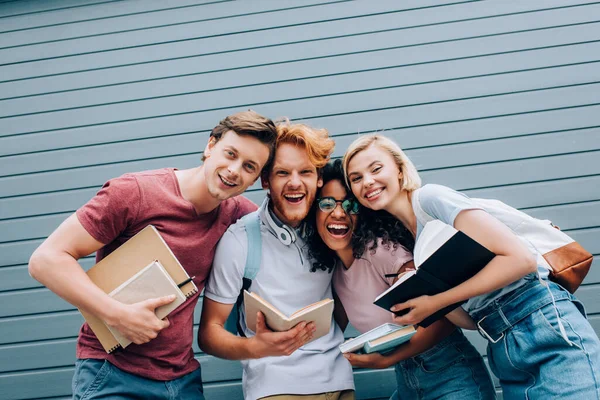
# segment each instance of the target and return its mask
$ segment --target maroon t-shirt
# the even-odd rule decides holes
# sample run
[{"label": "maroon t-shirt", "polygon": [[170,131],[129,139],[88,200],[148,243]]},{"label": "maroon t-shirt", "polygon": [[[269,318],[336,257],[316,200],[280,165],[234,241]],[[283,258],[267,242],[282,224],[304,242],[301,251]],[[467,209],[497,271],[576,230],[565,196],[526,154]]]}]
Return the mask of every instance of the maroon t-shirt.
[{"label": "maroon t-shirt", "polygon": [[[217,243],[228,227],[241,217],[257,209],[256,205],[249,200],[240,196],[223,201],[217,209],[199,216],[192,204],[183,198],[173,169],[162,169],[154,171],[127,174],[107,182],[95,197],[76,212],[78,219],[90,235],[106,245],[95,254],[97,262],[110,253],[149,224],[155,226],[189,275],[195,277],[194,281],[201,293],[210,271]],[[82,325],[77,344],[77,358],[106,359],[121,369],[136,375],[157,380],[170,380],[178,378],[198,368],[192,349],[194,309],[200,294],[196,294],[169,315],[170,326],[160,332],[157,338],[143,345],[132,344],[111,354],[107,354],[87,324]]]}]

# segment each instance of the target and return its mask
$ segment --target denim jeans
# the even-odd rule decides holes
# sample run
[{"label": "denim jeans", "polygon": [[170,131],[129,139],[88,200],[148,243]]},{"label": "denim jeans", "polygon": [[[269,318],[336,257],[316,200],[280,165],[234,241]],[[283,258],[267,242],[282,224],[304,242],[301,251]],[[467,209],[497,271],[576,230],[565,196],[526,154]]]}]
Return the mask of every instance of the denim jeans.
[{"label": "denim jeans", "polygon": [[495,390],[489,374],[481,356],[459,329],[428,350],[416,356],[400,362],[395,365],[397,385],[397,390],[391,398],[400,400],[411,399],[442,399],[446,400],[485,399],[495,399]]},{"label": "denim jeans", "polygon": [[[583,400],[600,399],[600,340],[586,318],[583,306],[574,296],[553,282],[548,282],[557,308],[553,304],[548,288],[535,279],[494,302],[471,316],[479,322],[481,334],[488,339],[488,359],[491,370],[499,378],[503,391],[503,398],[507,400],[516,399],[572,399]],[[570,343],[570,345],[561,334],[558,323],[557,312],[560,317]]]},{"label": "denim jeans", "polygon": [[75,367],[75,371],[72,383],[73,399],[79,400],[98,399],[166,399],[170,400],[183,399],[204,400],[200,368],[180,378],[169,381],[160,381],[144,378],[125,372],[104,360],[86,359],[77,359]]}]

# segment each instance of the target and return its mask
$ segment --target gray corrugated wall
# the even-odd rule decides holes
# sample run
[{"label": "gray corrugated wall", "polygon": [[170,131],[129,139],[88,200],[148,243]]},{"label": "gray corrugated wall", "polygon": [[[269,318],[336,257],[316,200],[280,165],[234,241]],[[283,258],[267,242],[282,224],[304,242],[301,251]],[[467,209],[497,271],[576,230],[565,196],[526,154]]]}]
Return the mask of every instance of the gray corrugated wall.
[{"label": "gray corrugated wall", "polygon": [[[0,7],[0,397],[10,399],[69,397],[75,339],[82,319],[76,310],[28,277],[26,264],[32,251],[61,221],[92,196],[105,180],[126,172],[169,166],[188,168],[198,163],[210,129],[224,115],[250,107],[271,117],[285,116],[329,129],[337,138],[336,156],[340,156],[357,134],[384,130],[407,150],[427,182],[442,183],[477,196],[499,198],[536,216],[551,219],[596,255],[600,253],[600,3],[591,1],[438,1],[427,0],[333,1],[300,0],[258,1],[139,0],[119,1],[85,0],[40,1],[1,1]],[[218,360],[195,350],[202,363],[207,398],[240,398],[240,363]],[[358,398],[385,398],[394,389],[393,371],[356,371]],[[592,323],[600,332],[600,268],[596,264],[578,294],[585,303]],[[264,194],[256,184],[247,194],[258,203]],[[483,352],[484,343],[475,333],[470,336]],[[87,258],[82,263],[88,268],[94,260]]]}]

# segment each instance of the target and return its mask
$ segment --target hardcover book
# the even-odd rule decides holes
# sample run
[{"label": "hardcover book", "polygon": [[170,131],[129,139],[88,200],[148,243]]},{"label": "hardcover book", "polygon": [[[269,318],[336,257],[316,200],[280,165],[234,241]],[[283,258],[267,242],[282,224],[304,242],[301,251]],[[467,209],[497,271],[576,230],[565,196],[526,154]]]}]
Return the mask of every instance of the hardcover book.
[{"label": "hardcover book", "polygon": [[[132,304],[153,298],[157,298],[170,295],[175,295],[175,300],[168,304],[159,307],[155,309],[155,313],[158,319],[164,319],[169,313],[185,302],[186,298],[175,282],[157,259],[151,263],[133,276],[110,293],[109,296],[125,304]],[[117,330],[107,325],[109,330],[117,340],[123,349],[132,342]]]},{"label": "hardcover book", "polygon": [[[391,287],[376,298],[374,303],[388,311],[394,305],[424,295],[434,295],[445,291],[460,284],[474,276],[494,258],[495,254],[462,232],[438,220],[434,220],[426,224],[415,245],[414,254],[414,259],[416,270],[405,273]],[[462,301],[439,310],[417,325],[426,327],[462,304]],[[407,309],[395,314],[400,315],[407,312]]]},{"label": "hardcover book", "polygon": [[[164,269],[181,290],[184,296],[188,298],[199,291],[196,286],[154,226],[149,225],[95,265],[87,273],[90,279],[101,289],[108,294],[112,292],[154,261],[159,260]],[[86,321],[99,340],[106,352],[110,353],[121,347],[119,342],[100,318],[83,310],[80,310]]]},{"label": "hardcover book", "polygon": [[328,333],[330,329],[334,303],[332,299],[325,299],[307,306],[295,312],[288,317],[272,305],[254,293],[244,290],[244,301],[246,324],[249,329],[256,332],[256,316],[259,311],[264,314],[266,323],[269,328],[274,331],[281,332],[289,330],[302,321],[310,322],[314,322],[316,326],[316,330],[313,335],[313,340],[323,336]]},{"label": "hardcover book", "polygon": [[353,352],[362,353],[385,352],[394,348],[408,341],[416,332],[415,326],[405,326],[389,323],[385,323],[355,338],[348,340],[339,346],[340,352],[345,353]]}]

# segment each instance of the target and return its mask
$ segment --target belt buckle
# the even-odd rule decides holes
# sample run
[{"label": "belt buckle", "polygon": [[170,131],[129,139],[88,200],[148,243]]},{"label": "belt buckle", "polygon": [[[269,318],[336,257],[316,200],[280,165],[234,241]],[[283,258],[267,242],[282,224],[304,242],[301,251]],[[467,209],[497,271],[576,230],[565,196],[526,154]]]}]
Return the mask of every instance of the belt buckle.
[{"label": "belt buckle", "polygon": [[481,327],[481,322],[482,322],[489,316],[485,316],[476,323],[479,332],[484,338],[488,340],[492,343],[495,344],[499,342],[503,338],[505,334],[502,332],[499,338],[495,340]]}]

